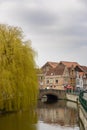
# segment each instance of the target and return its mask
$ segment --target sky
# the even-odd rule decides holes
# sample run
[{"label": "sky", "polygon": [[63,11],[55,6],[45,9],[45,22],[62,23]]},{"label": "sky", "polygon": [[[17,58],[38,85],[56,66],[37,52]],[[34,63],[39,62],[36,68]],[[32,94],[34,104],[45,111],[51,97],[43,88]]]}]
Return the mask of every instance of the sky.
[{"label": "sky", "polygon": [[41,67],[42,66],[48,61],[58,62],[63,61],[70,61],[77,62],[81,65],[83,65],[87,66],[87,15],[87,0],[0,0],[0,24],[8,24],[8,25],[21,27],[25,36],[25,39],[31,40],[31,43],[32,47],[37,53],[38,54],[35,59],[37,66]]}]

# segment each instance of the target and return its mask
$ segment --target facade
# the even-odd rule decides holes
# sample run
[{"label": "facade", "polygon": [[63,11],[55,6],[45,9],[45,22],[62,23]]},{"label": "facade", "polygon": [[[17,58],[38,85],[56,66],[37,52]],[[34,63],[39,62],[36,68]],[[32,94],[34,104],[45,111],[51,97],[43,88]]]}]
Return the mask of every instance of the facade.
[{"label": "facade", "polygon": [[58,62],[47,62],[46,64],[41,67],[42,72],[45,73],[54,68],[56,68],[56,67],[58,64]]},{"label": "facade", "polygon": [[87,66],[80,66],[82,69],[84,73],[83,76],[83,88],[87,90]]},{"label": "facade", "polygon": [[74,90],[76,86],[76,73],[75,68],[78,64],[77,62],[73,62],[63,61],[59,62],[63,64],[67,67],[67,68],[69,72],[69,76],[70,80],[69,79],[68,85],[72,86]]},{"label": "facade", "polygon": [[65,72],[65,66],[63,65],[58,65],[57,67],[50,70],[46,73],[45,78],[45,87],[48,88],[61,89],[59,88],[63,89],[64,79],[65,75],[64,70]]},{"label": "facade", "polygon": [[52,88],[53,89],[64,89],[64,86],[72,86],[73,88],[74,89],[79,88],[84,89],[82,88],[87,89],[87,67],[83,66],[81,66],[76,62],[72,62],[62,61],[58,62],[60,63],[54,62],[48,62],[44,65],[41,67],[41,71],[38,75],[39,84],[39,88],[43,89],[47,88],[48,89]]}]

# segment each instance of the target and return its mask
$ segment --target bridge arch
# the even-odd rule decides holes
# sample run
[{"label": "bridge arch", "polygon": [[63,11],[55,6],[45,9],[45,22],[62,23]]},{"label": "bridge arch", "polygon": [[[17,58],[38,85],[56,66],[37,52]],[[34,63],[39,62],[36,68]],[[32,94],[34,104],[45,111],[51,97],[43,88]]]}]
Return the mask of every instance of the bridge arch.
[{"label": "bridge arch", "polygon": [[65,91],[63,90],[49,89],[40,89],[39,95],[39,99],[43,99],[41,98],[45,97],[49,100],[57,101],[59,99],[65,99],[66,95]]}]

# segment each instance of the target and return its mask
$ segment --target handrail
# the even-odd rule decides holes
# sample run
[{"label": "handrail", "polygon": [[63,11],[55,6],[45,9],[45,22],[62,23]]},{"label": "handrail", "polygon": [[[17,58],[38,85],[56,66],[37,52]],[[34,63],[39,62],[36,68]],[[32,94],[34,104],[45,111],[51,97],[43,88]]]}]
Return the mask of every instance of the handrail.
[{"label": "handrail", "polygon": [[79,100],[85,111],[87,112],[87,99],[84,98],[84,93],[87,93],[87,91],[82,91],[79,95]]}]

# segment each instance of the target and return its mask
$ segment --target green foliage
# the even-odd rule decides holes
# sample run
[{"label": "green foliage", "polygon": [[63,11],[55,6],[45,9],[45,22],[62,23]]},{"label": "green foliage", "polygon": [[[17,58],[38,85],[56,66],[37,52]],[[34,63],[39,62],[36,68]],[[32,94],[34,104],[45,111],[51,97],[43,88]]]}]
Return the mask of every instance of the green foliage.
[{"label": "green foliage", "polygon": [[21,29],[17,27],[14,27],[6,25],[0,25],[0,108],[1,110],[4,109],[7,111],[14,110],[24,109],[28,108],[30,104],[32,104],[36,103],[37,99],[38,87],[37,89],[38,84],[37,79],[35,68],[36,65],[35,62],[34,58],[36,54],[32,48],[30,43],[29,41],[23,42],[23,33]]}]

